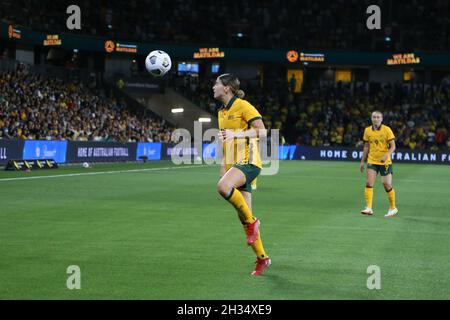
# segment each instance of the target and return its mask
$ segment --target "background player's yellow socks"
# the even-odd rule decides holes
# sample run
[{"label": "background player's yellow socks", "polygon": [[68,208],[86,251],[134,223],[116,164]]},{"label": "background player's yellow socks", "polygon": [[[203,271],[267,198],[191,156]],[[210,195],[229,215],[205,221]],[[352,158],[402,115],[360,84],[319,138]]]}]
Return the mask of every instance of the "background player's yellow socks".
[{"label": "background player's yellow socks", "polygon": [[268,256],[265,251],[262,243],[261,236],[260,232],[258,232],[258,237],[257,239],[251,246],[256,255],[259,259],[263,259],[268,258]]},{"label": "background player's yellow socks", "polygon": [[369,187],[366,187],[365,190],[365,195],[366,207],[372,209],[373,201],[373,188]]},{"label": "background player's yellow socks", "polygon": [[251,186],[253,190],[256,190],[257,188],[257,178],[256,178],[251,182]]},{"label": "background player's yellow socks", "polygon": [[396,190],[392,189],[387,193],[388,197],[390,206],[390,209],[392,209],[396,208],[395,197],[395,191]]},{"label": "background player's yellow socks", "polygon": [[247,204],[241,192],[238,190],[234,188],[231,193],[230,197],[226,200],[228,201],[235,207],[239,214],[242,222],[246,224],[250,224],[254,222],[255,220],[252,213]]}]

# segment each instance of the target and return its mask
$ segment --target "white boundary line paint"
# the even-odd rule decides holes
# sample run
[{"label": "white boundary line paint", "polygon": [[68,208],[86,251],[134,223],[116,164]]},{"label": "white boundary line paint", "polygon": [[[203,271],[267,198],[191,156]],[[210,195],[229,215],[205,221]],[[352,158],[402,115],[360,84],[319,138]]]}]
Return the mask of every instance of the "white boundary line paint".
[{"label": "white boundary line paint", "polygon": [[[283,176],[283,179],[297,179],[300,177],[304,180],[308,179],[315,180],[339,180],[360,181],[365,181],[365,177],[361,173],[361,178],[352,177],[334,176],[315,176],[301,175],[301,172],[299,172],[299,175],[292,174],[288,176]],[[398,183],[403,182],[410,183],[408,182],[414,183],[419,182],[417,183],[423,182],[423,180],[411,179],[404,179],[396,177],[396,182],[394,182],[394,184],[398,184]],[[430,180],[432,181],[427,181],[427,184],[434,184],[432,183],[441,184],[450,184],[450,180]],[[355,174],[356,175],[360,173]]]},{"label": "white boundary line paint", "polygon": [[25,180],[40,179],[60,178],[67,177],[89,176],[96,175],[106,174],[125,173],[145,172],[158,171],[162,171],[179,169],[196,168],[207,167],[204,165],[196,165],[192,166],[188,166],[168,167],[154,168],[140,169],[120,170],[108,171],[104,171],[85,173],[61,174],[62,175],[39,176],[31,177],[9,178],[0,179],[0,182],[15,181]]}]

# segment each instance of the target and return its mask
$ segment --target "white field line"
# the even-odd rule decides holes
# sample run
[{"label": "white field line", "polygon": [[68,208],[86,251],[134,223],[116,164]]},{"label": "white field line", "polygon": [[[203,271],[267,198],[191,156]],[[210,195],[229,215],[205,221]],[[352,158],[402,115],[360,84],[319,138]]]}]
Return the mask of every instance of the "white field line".
[{"label": "white field line", "polygon": [[[302,174],[297,175],[297,176],[293,174],[289,176],[283,176],[283,179],[300,179],[300,178],[304,180],[308,179],[313,180],[331,180],[335,181],[340,180],[357,181],[361,181],[365,183],[366,176],[361,174],[360,178],[353,177],[333,176],[326,176],[328,175],[320,176],[316,176],[300,175]],[[403,182],[410,183],[424,183],[424,180],[415,179],[411,179],[407,178],[405,179],[394,176],[394,184]],[[426,184],[449,184],[450,180],[431,180],[426,182]],[[381,181],[378,175],[377,179]],[[359,173],[355,173],[356,176]]]},{"label": "white field line", "polygon": [[58,175],[40,176],[30,177],[10,178],[0,179],[0,182],[15,181],[25,180],[40,179],[62,178],[67,177],[89,176],[106,174],[127,173],[143,172],[160,171],[171,170],[182,169],[195,168],[206,167],[203,165],[194,165],[192,166],[188,166],[168,167],[154,168],[140,169],[120,170],[108,171],[104,171],[85,173],[64,174]]}]

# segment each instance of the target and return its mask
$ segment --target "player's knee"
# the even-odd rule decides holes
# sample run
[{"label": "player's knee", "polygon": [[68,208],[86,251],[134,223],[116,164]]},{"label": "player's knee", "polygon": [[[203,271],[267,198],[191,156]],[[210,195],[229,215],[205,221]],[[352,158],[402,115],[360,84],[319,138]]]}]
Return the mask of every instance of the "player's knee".
[{"label": "player's knee", "polygon": [[392,185],[389,183],[385,182],[384,184],[383,182],[384,189],[385,187],[386,192],[390,192],[388,191],[392,190]]},{"label": "player's knee", "polygon": [[232,188],[229,184],[224,181],[219,181],[219,182],[217,185],[217,192],[224,197],[228,197],[231,192]]}]

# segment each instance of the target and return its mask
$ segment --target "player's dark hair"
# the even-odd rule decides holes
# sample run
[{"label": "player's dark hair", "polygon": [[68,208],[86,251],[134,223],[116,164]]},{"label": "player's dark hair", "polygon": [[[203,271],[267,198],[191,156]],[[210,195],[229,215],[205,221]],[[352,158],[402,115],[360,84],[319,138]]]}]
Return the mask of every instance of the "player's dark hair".
[{"label": "player's dark hair", "polygon": [[230,74],[223,74],[217,78],[221,81],[224,86],[228,86],[230,87],[233,94],[239,98],[243,99],[245,96],[245,92],[242,90],[240,90],[240,82],[238,78],[234,75]]}]

